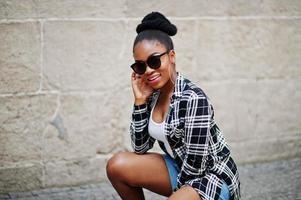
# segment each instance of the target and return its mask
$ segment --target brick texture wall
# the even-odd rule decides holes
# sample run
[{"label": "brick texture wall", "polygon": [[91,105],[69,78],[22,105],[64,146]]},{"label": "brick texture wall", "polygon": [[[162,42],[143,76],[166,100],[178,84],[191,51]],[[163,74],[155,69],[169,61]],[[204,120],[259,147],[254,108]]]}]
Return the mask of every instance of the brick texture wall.
[{"label": "brick texture wall", "polygon": [[132,45],[135,35],[135,28],[144,15],[152,11],[161,11],[178,27],[178,34],[173,38],[177,55],[177,70],[196,83],[206,92],[213,102],[216,120],[224,134],[233,152],[233,156],[239,164],[301,157],[301,0],[229,0],[225,1],[215,0],[186,1],[174,0],[159,1],[117,0],[113,1],[91,0],[84,1],[80,0],[0,0],[0,191],[21,191],[49,187],[57,187],[104,181],[106,161],[114,152],[125,149],[131,149],[128,130],[133,101],[133,97],[130,82],[130,65],[133,61],[132,54]]}]

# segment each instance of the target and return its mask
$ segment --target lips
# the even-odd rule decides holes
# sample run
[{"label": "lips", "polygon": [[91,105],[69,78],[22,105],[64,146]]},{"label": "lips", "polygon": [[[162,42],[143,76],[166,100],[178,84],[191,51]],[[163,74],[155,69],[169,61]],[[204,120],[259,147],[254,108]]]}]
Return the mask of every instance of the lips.
[{"label": "lips", "polygon": [[160,75],[155,75],[153,76],[152,76],[147,79],[149,84],[151,85],[155,85],[159,83],[160,81]]},{"label": "lips", "polygon": [[161,75],[157,75],[153,76],[149,78],[148,77],[148,81],[153,81],[159,77]]}]

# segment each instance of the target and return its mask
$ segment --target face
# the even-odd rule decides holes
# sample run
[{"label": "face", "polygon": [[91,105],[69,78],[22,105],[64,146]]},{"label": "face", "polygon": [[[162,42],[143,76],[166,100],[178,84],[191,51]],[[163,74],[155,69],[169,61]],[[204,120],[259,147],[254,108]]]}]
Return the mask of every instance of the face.
[{"label": "face", "polygon": [[[144,81],[154,89],[158,89],[162,88],[170,82],[171,76],[174,72],[175,70],[174,66],[175,62],[175,53],[172,49],[171,51],[167,53],[162,55],[160,58],[161,62],[161,66],[157,69],[153,69],[151,68],[147,65],[145,73],[140,77],[145,80]],[[155,41],[144,40],[142,41],[137,43],[134,48],[134,59],[137,61],[142,61],[146,62],[147,59],[152,55],[158,55],[163,53],[167,50],[165,46],[159,42]]]}]

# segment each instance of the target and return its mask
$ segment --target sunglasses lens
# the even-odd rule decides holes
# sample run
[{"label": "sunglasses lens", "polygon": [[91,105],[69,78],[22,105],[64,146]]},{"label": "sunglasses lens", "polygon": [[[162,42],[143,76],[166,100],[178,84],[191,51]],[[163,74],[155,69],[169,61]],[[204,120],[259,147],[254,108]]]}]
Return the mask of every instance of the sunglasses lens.
[{"label": "sunglasses lens", "polygon": [[141,62],[142,63],[138,62],[137,62],[133,64],[132,63],[131,67],[135,72],[136,73],[140,75],[144,74],[146,70],[146,68],[145,64]]},{"label": "sunglasses lens", "polygon": [[132,63],[131,67],[135,72],[136,73],[140,75],[144,74],[146,70],[146,63],[147,63],[148,66],[153,69],[157,69],[160,68],[161,64],[161,62],[160,57],[169,52],[165,52],[159,55],[153,55],[148,58],[146,62],[140,61],[136,61],[133,65]]},{"label": "sunglasses lens", "polygon": [[158,69],[161,65],[161,63],[160,56],[151,56],[147,61],[148,66],[153,69]]}]

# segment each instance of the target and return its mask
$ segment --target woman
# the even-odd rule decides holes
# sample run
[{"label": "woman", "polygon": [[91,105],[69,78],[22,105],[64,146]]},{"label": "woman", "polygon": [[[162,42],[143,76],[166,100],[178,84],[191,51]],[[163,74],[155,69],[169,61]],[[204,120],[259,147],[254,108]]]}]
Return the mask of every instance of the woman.
[{"label": "woman", "polygon": [[[134,42],[133,51],[135,63],[130,66],[133,70],[131,79],[133,92],[135,98],[130,129],[131,139],[134,152],[120,152],[116,154],[107,162],[107,176],[122,199],[136,200],[144,198],[142,187],[168,197],[172,200],[183,200],[240,199],[240,184],[236,165],[230,155],[229,149],[222,134],[214,121],[214,111],[209,99],[200,88],[177,72],[175,68],[175,60],[176,56],[171,38],[177,32],[177,28],[163,15],[157,12],[152,12],[144,17],[141,23],[135,28],[138,34]],[[147,153],[153,146],[156,139],[165,154]]]}]

